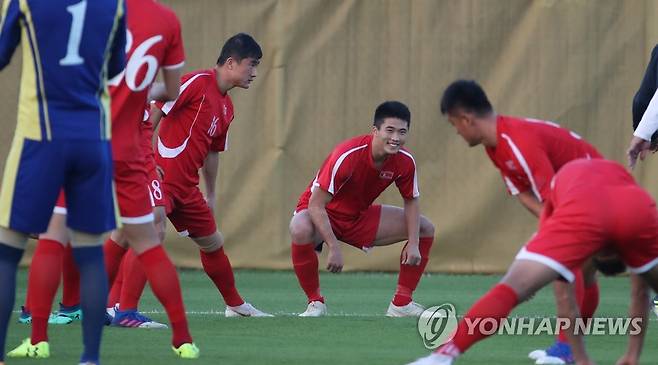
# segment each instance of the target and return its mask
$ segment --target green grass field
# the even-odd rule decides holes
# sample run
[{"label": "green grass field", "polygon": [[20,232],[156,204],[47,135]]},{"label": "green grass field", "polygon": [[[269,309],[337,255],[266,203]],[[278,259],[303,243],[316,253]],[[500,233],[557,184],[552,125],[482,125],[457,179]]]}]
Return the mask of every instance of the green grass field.
[{"label": "green grass field", "polygon": [[[276,314],[277,318],[223,318],[223,300],[202,271],[180,271],[184,297],[193,336],[202,352],[197,364],[298,364],[327,365],[370,364],[393,365],[404,364],[428,352],[422,345],[414,319],[392,319],[384,316],[398,276],[390,273],[364,273],[322,274],[321,280],[331,316],[323,318],[299,318],[295,315],[305,309],[305,299],[292,272],[236,271],[236,278],[241,294],[260,309]],[[179,364],[186,361],[177,359],[169,347],[170,332],[165,330],[122,329],[108,327],[104,333],[101,363],[126,365]],[[500,277],[495,276],[429,275],[421,281],[415,300],[427,306],[451,302],[461,314]],[[498,336],[479,343],[457,363],[503,365],[532,364],[525,356],[531,350],[549,345],[554,339],[548,336]],[[65,326],[50,326],[51,359],[46,360],[8,359],[7,364],[76,364],[81,348],[80,324],[76,323]],[[598,316],[623,316],[627,311],[629,287],[627,278],[602,278],[601,283],[601,303]],[[593,336],[587,339],[588,350],[599,364],[612,364],[625,348],[626,338],[622,336]],[[519,316],[554,316],[555,312],[551,289],[549,287],[518,308],[513,314]],[[643,356],[644,364],[655,363],[658,358],[658,350],[655,346],[656,321],[653,314]],[[167,321],[162,310],[148,288],[140,307],[156,320]],[[29,336],[29,327],[14,320],[9,333],[7,351]],[[26,284],[26,270],[20,270],[17,308],[24,299]]]}]

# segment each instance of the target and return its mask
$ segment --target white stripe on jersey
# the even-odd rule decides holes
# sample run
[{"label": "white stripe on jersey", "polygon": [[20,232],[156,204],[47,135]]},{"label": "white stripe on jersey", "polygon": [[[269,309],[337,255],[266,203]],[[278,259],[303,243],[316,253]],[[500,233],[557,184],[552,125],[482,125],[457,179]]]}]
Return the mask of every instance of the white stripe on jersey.
[{"label": "white stripe on jersey", "polygon": [[524,157],[521,152],[516,145],[507,134],[503,133],[500,135],[505,139],[506,139],[511,149],[524,171],[528,178],[533,192],[538,200],[538,201],[542,202],[543,200],[538,190],[531,171]]},{"label": "white stripe on jersey", "polygon": [[[179,95],[180,98],[180,96],[194,80],[201,76],[209,76],[211,75],[206,73],[203,73],[195,75],[189,79],[180,87],[178,96]],[[161,109],[162,110],[164,114],[168,114],[171,110],[175,104],[178,99],[178,98],[174,100],[166,103],[165,103]]]},{"label": "white stripe on jersey", "polygon": [[158,135],[158,151],[161,157],[166,158],[174,158],[184,151],[190,138],[192,134],[192,130],[197,120],[200,111],[205,100],[205,94],[201,101],[193,122],[189,130],[187,138],[184,140],[182,144],[176,147],[172,148],[166,147],[163,143]]},{"label": "white stripe on jersey", "polygon": [[411,154],[410,153],[403,150],[400,150],[403,154],[409,157],[412,161],[414,165],[414,173],[413,194],[414,199],[420,195],[418,187],[417,170],[415,160]]},{"label": "white stripe on jersey", "polygon": [[328,192],[332,195],[336,193],[334,191],[335,187],[335,182],[334,180],[340,166],[347,156],[352,153],[356,151],[367,147],[368,145],[369,144],[365,144],[351,149],[341,155],[337,160],[332,170],[331,180],[329,185]]},{"label": "white stripe on jersey", "polygon": [[517,195],[520,193],[518,189],[513,183],[507,176],[504,176],[504,180],[509,190],[512,195]]}]

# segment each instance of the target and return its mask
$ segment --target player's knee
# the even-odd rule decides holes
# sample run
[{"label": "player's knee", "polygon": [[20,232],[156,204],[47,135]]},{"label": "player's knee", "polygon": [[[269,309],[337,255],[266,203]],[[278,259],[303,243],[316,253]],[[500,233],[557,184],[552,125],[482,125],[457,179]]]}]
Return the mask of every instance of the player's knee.
[{"label": "player's knee", "polygon": [[215,232],[215,233],[209,236],[197,238],[192,238],[196,243],[201,251],[208,252],[213,252],[223,247],[224,241],[223,235],[219,232]]},{"label": "player's knee", "polygon": [[0,227],[0,242],[7,245],[15,248],[24,249],[27,243],[28,235],[17,231],[2,227]]},{"label": "player's knee", "polygon": [[419,232],[421,237],[434,237],[435,233],[435,227],[426,217],[422,216],[421,217],[420,228],[420,232]]},{"label": "player's knee", "polygon": [[313,226],[306,224],[295,223],[291,223],[290,228],[290,233],[292,241],[298,243],[310,242],[313,238]]}]

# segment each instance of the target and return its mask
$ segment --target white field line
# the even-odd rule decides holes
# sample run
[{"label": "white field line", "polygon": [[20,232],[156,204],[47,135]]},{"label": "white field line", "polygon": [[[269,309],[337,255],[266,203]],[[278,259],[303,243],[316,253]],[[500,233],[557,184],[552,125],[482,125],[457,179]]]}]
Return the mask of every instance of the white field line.
[{"label": "white field line", "polygon": [[[329,312],[325,317],[342,317],[369,318],[386,317],[384,313],[380,314],[367,314],[359,313],[337,312]],[[217,316],[221,317],[225,316],[224,310],[207,310],[203,311],[186,311],[186,314],[192,316]],[[547,318],[552,319],[556,319],[556,316],[530,315],[532,316],[511,316],[507,318],[524,319],[529,318],[542,319]],[[301,313],[291,312],[283,312],[273,312],[272,315],[283,317],[296,317]],[[162,310],[146,310],[144,311],[140,311],[140,313],[148,315],[166,315],[166,312]],[[654,322],[658,321],[657,317],[652,314],[649,318],[650,321]],[[464,315],[458,315],[457,318],[461,319]],[[13,311],[13,313],[20,313],[20,311]]]}]

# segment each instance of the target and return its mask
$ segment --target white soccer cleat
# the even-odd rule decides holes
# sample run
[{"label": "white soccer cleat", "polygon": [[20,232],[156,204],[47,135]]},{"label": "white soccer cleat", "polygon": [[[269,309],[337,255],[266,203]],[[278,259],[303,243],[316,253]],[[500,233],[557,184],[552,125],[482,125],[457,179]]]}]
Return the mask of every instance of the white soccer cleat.
[{"label": "white soccer cleat", "polygon": [[116,311],[119,306],[119,303],[117,303],[112,307],[108,307],[106,308],[106,312],[110,317],[114,318],[116,314]]},{"label": "white soccer cleat", "polygon": [[396,306],[391,302],[386,313],[386,316],[391,317],[418,317],[422,314],[425,309],[422,305],[412,301],[408,304],[404,306]]},{"label": "white soccer cleat", "polygon": [[406,365],[452,365],[454,361],[453,357],[447,355],[435,353],[433,353],[425,357],[420,358],[413,362]]},{"label": "white soccer cleat", "polygon": [[308,305],[306,311],[298,315],[301,317],[318,317],[325,316],[327,313],[327,308],[326,304],[320,301],[311,301]]},{"label": "white soccer cleat", "polygon": [[245,302],[238,306],[233,307],[227,306],[225,310],[225,316],[228,317],[273,317],[273,315],[259,310],[249,303]]},{"label": "white soccer cleat", "polygon": [[544,357],[537,359],[535,363],[537,365],[562,365],[567,364],[564,360],[558,357],[550,356],[544,356]]},{"label": "white soccer cleat", "polygon": [[547,356],[547,354],[545,350],[543,349],[539,349],[533,351],[528,354],[528,358],[529,358],[534,361],[536,361]]}]

